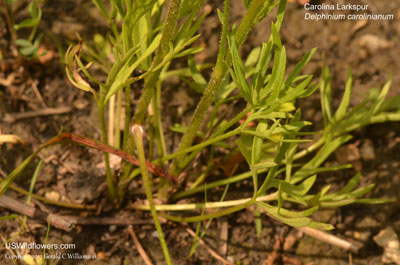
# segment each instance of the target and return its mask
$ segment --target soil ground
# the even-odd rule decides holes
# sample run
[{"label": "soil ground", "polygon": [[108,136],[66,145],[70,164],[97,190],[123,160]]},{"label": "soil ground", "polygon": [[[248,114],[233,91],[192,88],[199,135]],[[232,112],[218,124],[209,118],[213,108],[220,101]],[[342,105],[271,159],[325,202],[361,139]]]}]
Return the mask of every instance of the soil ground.
[{"label": "soil ground", "polygon": [[[3,59],[0,63],[0,122],[1,134],[16,134],[29,144],[22,145],[0,145],[0,173],[5,177],[31,153],[61,130],[69,131],[95,139],[101,139],[101,134],[97,125],[97,109],[89,94],[74,88],[65,77],[57,49],[65,50],[68,43],[77,41],[76,32],[86,39],[93,39],[93,33],[106,33],[106,25],[90,1],[74,0],[47,1],[43,9],[43,19],[38,30],[45,33],[42,43],[49,56],[47,61],[30,61],[18,58],[10,48],[10,39],[3,14],[0,18],[0,47]],[[396,202],[384,205],[352,205],[337,209],[324,209],[312,218],[335,225],[334,234],[362,244],[361,252],[352,254],[307,236],[294,229],[264,217],[261,239],[257,237],[253,220],[255,213],[250,209],[213,221],[204,239],[209,246],[232,261],[242,264],[381,264],[383,249],[374,242],[373,237],[386,227],[393,227],[395,231],[400,232],[400,204]],[[312,21],[303,19],[307,11],[300,4],[289,1],[281,34],[288,56],[289,69],[311,48],[318,47],[318,51],[303,72],[320,76],[323,57],[333,76],[334,106],[338,104],[344,89],[347,68],[352,67],[355,80],[351,105],[358,104],[371,87],[381,88],[389,74],[393,73],[393,81],[389,96],[400,95],[400,3],[396,1],[351,0],[338,2],[348,3],[369,4],[369,12],[394,14],[395,19],[390,21]],[[101,216],[112,217],[134,217],[149,223],[134,226],[140,242],[154,263],[163,265],[163,256],[149,214],[133,211],[129,204],[145,196],[133,183],[126,203],[118,210],[109,209],[106,199],[102,166],[102,156],[98,152],[81,147],[70,145],[54,147],[40,154],[45,161],[35,188],[35,193],[48,196],[60,196],[61,200],[68,200],[72,202],[105,205]],[[363,175],[362,184],[376,183],[376,187],[368,196],[400,199],[400,122],[375,125],[356,131],[352,141],[332,156],[327,163],[352,163]],[[125,226],[104,225],[79,226],[70,233],[51,228],[48,241],[56,243],[74,243],[79,254],[97,254],[96,260],[64,260],[53,263],[65,264],[144,264]],[[218,263],[203,246],[198,246],[196,253],[187,259],[193,238],[186,232],[187,227],[195,230],[196,226],[165,222],[163,227],[173,259],[179,264],[213,264]],[[170,92],[163,108],[168,117],[165,121],[166,127],[176,122],[187,122],[199,96],[186,88],[182,91],[177,89],[175,80],[170,80],[165,87]],[[213,9],[205,19],[200,42],[208,48],[196,59],[214,63],[220,30],[216,9],[223,6],[222,2],[209,0],[208,5]],[[29,222],[26,230],[20,230],[20,220],[9,220],[0,222],[0,237],[4,241],[13,237],[15,241],[43,242],[47,229],[46,225]],[[23,119],[10,123],[4,121],[4,115],[61,106],[75,106],[65,114]],[[314,129],[321,129],[322,123],[318,92],[300,103],[304,118],[313,122]],[[246,53],[267,39],[271,19],[267,19],[254,29],[242,52]],[[319,184],[334,183],[340,187],[357,171],[351,170],[325,174]],[[91,213],[84,211],[74,211],[36,203],[42,210],[67,215],[79,215],[84,217]],[[16,181],[19,186],[29,189],[29,182],[38,160],[34,161]],[[232,18],[236,22],[243,14],[244,7],[240,1],[233,1]],[[21,11],[16,13],[15,21],[20,21],[27,16],[26,8],[21,7]],[[170,133],[169,148],[173,149],[179,135]],[[1,264],[14,264],[2,257],[10,252],[2,248],[0,255]],[[250,183],[245,183],[238,190],[251,192]],[[294,242],[285,248],[275,242]],[[349,154],[350,150],[356,153],[356,159]],[[134,93],[133,104],[140,94]],[[2,215],[13,213],[3,209]],[[227,240],[220,232],[227,231]],[[324,3],[335,3],[339,1],[324,1]]]}]

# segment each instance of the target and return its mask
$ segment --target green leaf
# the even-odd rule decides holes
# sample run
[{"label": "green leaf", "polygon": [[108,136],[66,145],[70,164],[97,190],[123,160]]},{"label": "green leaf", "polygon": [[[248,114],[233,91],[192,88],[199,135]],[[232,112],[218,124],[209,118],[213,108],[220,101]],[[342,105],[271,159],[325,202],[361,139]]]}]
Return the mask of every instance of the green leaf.
[{"label": "green leaf", "polygon": [[357,173],[340,191],[335,194],[338,195],[339,195],[348,193],[352,191],[358,184],[361,178],[361,173]]},{"label": "green leaf", "polygon": [[304,90],[312,79],[312,76],[309,76],[298,85],[293,89],[287,91],[286,95],[280,98],[279,101],[283,103],[284,102],[289,102],[294,100],[298,98],[304,91]]},{"label": "green leaf", "polygon": [[104,17],[108,20],[109,18],[109,16],[106,10],[102,0],[92,0],[92,1],[97,8]]},{"label": "green leaf", "polygon": [[297,150],[298,144],[294,143],[292,144],[290,144],[290,146],[287,151],[285,155],[286,155],[286,159],[285,176],[285,180],[286,182],[290,182],[292,174],[294,156]]},{"label": "green leaf", "polygon": [[206,86],[207,86],[207,82],[203,76],[201,74],[192,56],[189,56],[188,59],[188,65],[190,70],[191,76],[199,88],[199,92],[203,92]]},{"label": "green leaf", "polygon": [[259,95],[260,91],[263,86],[265,81],[266,81],[267,76],[266,74],[269,67],[270,61],[272,57],[272,41],[267,42],[269,43],[263,43],[262,46],[260,54],[260,58],[258,61],[254,78],[254,80],[252,83],[252,89],[253,93],[257,93]]},{"label": "green leaf", "polygon": [[279,33],[279,31],[280,29],[282,24],[285,12],[286,6],[286,0],[280,0],[278,9],[277,16],[276,28]]},{"label": "green leaf", "polygon": [[271,104],[277,100],[279,95],[280,90],[285,73],[286,65],[286,54],[285,49],[283,46],[281,50],[276,50],[275,53],[274,60],[274,64],[272,70],[271,78],[266,87],[262,90],[261,91],[260,96],[260,100],[264,100],[268,95],[268,94],[272,93],[270,98],[267,100],[271,101],[268,103]]},{"label": "green leaf", "polygon": [[34,45],[33,45],[29,47],[27,47],[20,49],[21,54],[27,56],[36,55],[38,50],[38,47]]},{"label": "green leaf", "polygon": [[19,216],[16,214],[12,214],[10,215],[2,216],[0,217],[0,221],[2,221],[10,219],[17,219]]},{"label": "green leaf", "polygon": [[269,0],[268,0],[260,10],[257,16],[258,19],[257,19],[256,23],[258,23],[264,19],[279,3],[279,1]]},{"label": "green leaf", "polygon": [[332,119],[332,114],[331,83],[331,78],[332,78],[329,71],[329,68],[325,66],[323,69],[321,78],[322,80],[320,87],[321,99],[321,106],[324,119],[324,123],[326,127],[331,121]]},{"label": "green leaf", "polygon": [[22,28],[33,27],[40,23],[40,18],[34,18],[36,19],[30,18],[24,20],[18,24],[15,24],[14,27],[15,30],[18,30]]},{"label": "green leaf", "polygon": [[130,76],[135,69],[149,56],[157,49],[160,43],[161,38],[161,34],[158,34],[153,40],[149,47],[146,50],[142,56],[140,56],[137,60],[133,61],[130,59],[124,64],[116,76],[115,81],[112,83],[110,88],[105,97],[104,102],[107,102],[110,98],[110,97],[116,93],[124,86],[126,81]]},{"label": "green leaf", "polygon": [[174,57],[175,58],[183,57],[194,54],[198,53],[202,51],[203,51],[204,48],[199,46],[195,46],[197,47],[192,47],[184,50],[180,52],[175,54]]},{"label": "green leaf", "polygon": [[[174,124],[174,126],[171,126],[170,129],[171,131],[183,134],[187,131],[187,127],[180,124]],[[205,138],[205,134],[203,132],[199,131],[196,132],[196,137],[199,137],[203,139]]]},{"label": "green leaf", "polygon": [[106,85],[109,86],[112,84],[117,76],[123,65],[127,64],[135,55],[138,51],[138,47],[133,47],[129,49],[121,60],[118,55],[119,53],[115,45],[113,49],[114,56],[116,59],[108,75]]},{"label": "green leaf", "polygon": [[355,190],[348,194],[349,197],[358,198],[365,195],[366,194],[373,190],[375,186],[375,184],[371,184],[369,185]]},{"label": "green leaf", "polygon": [[333,152],[340,146],[351,139],[352,137],[349,135],[343,135],[332,140],[328,138],[325,144],[313,158],[300,169],[296,171],[294,175],[292,177],[291,183],[293,184],[299,182],[310,174],[314,174],[313,172],[327,159],[332,152]]},{"label": "green leaf", "polygon": [[[252,150],[252,154],[251,165],[253,165],[259,163],[261,158],[261,152],[263,141],[263,139],[256,136],[255,136],[253,140]],[[263,122],[260,122],[257,126],[256,131],[260,133],[261,133],[267,130],[268,126],[267,123]]]},{"label": "green leaf", "polygon": [[31,17],[33,18],[37,18],[41,16],[40,8],[39,10],[36,5],[36,1],[31,1],[31,2],[28,7],[28,11]]},{"label": "green leaf", "polygon": [[325,224],[317,222],[312,221],[309,217],[302,217],[303,214],[309,214],[316,211],[319,208],[314,207],[304,212],[298,213],[286,210],[282,208],[280,210],[282,214],[278,214],[278,208],[267,204],[262,202],[257,202],[256,204],[266,211],[269,215],[275,219],[294,227],[308,227],[321,229],[325,230],[329,230],[333,229],[333,226],[329,224]]},{"label": "green leaf", "polygon": [[318,48],[313,48],[303,56],[303,58],[297,63],[295,67],[286,79],[285,84],[285,85],[289,87],[291,86],[293,81],[304,67],[310,60],[312,56],[313,56],[317,49]]},{"label": "green leaf", "polygon": [[352,71],[350,68],[347,74],[345,90],[342,100],[333,118],[333,121],[336,122],[340,120],[345,117],[346,113],[347,110],[350,103],[352,90]]},{"label": "green leaf", "polygon": [[122,0],[111,0],[112,3],[116,8],[121,17],[124,18],[125,16],[125,12],[122,5]]},{"label": "green leaf", "polygon": [[373,115],[379,112],[379,110],[383,103],[391,85],[392,81],[392,77],[391,74],[388,78],[388,80],[385,84],[380,93],[376,102],[372,107],[372,115]]},{"label": "green leaf", "polygon": [[271,161],[264,161],[260,162],[251,166],[251,167],[253,170],[257,170],[269,168],[273,167],[279,164],[275,163],[277,162]]},{"label": "green leaf", "polygon": [[252,165],[252,157],[251,150],[248,146],[252,146],[253,137],[252,137],[248,135],[241,134],[239,139],[236,142],[238,146],[241,153],[246,160],[249,165]]},{"label": "green leaf", "polygon": [[[197,17],[197,15],[198,11],[203,4],[204,0],[201,0],[196,2],[192,8],[191,13],[181,27],[178,32],[175,38],[175,40],[179,41],[182,40],[186,40],[195,34],[198,30],[207,14],[203,13],[200,17]],[[218,10],[217,8],[217,12],[221,12]],[[187,1],[188,3],[191,1]],[[186,3],[186,1],[183,2]]]},{"label": "green leaf", "polygon": [[15,41],[16,45],[23,47],[31,47],[33,45],[30,41],[23,39],[18,39]]},{"label": "green leaf", "polygon": [[232,78],[238,87],[243,97],[252,105],[252,101],[250,95],[250,90],[245,75],[243,63],[239,55],[238,50],[235,39],[234,35],[230,35],[228,39],[228,41],[232,57],[232,59],[234,71],[233,72],[230,68],[230,71]]},{"label": "green leaf", "polygon": [[296,186],[297,185],[293,185],[285,181],[282,181],[282,187],[283,191],[289,195],[298,196],[302,196],[307,194],[307,193],[311,188],[314,184],[316,180],[317,176],[315,175],[312,176],[306,179],[300,184]]},{"label": "green leaf", "polygon": [[271,23],[271,32],[272,36],[273,44],[277,46],[278,50],[281,50],[282,49],[282,45],[281,41],[278,31],[279,30],[275,27],[277,26],[273,23]]}]

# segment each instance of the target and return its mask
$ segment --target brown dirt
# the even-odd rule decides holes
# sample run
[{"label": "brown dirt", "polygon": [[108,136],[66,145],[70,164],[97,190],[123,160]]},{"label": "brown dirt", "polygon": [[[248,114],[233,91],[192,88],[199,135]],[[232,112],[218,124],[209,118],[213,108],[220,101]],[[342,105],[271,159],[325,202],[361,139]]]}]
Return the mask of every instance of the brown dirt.
[{"label": "brown dirt", "polygon": [[[8,113],[21,113],[47,107],[76,106],[72,112],[66,114],[32,118],[10,123],[0,122],[1,133],[18,135],[29,144],[23,145],[0,145],[0,167],[2,175],[8,174],[39,146],[62,130],[69,131],[99,140],[101,134],[97,125],[97,109],[89,95],[73,87],[64,76],[57,49],[66,49],[68,43],[76,41],[76,32],[86,39],[92,39],[95,32],[104,32],[106,27],[90,1],[74,0],[57,1],[48,1],[44,7],[43,18],[39,31],[47,32],[42,42],[44,46],[53,56],[47,63],[17,59],[10,47],[10,37],[5,26],[0,28],[0,48],[4,58],[0,63],[1,68],[0,77],[3,81],[12,75],[12,84],[0,83],[0,120]],[[337,248],[303,235],[296,230],[264,217],[261,238],[257,238],[251,209],[213,221],[205,236],[206,243],[217,252],[226,244],[227,250],[225,257],[241,264],[282,264],[289,259],[300,264],[352,264],[380,264],[383,250],[372,239],[380,231],[389,226],[400,232],[400,204],[396,202],[382,206],[360,205],[347,206],[337,210],[324,210],[313,217],[317,220],[328,222],[336,226],[335,234],[363,244],[361,252],[352,255]],[[389,96],[398,95],[400,91],[400,4],[396,1],[348,0],[352,3],[368,3],[373,13],[392,13],[396,16],[394,21],[369,21],[358,30],[354,30],[358,21],[304,21],[305,9],[296,3],[289,3],[281,34],[288,54],[289,69],[311,48],[318,47],[318,51],[304,71],[319,77],[323,56],[333,75],[334,104],[338,104],[343,92],[347,69],[352,66],[355,80],[352,105],[359,103],[370,87],[381,87],[389,74],[393,72],[393,82]],[[42,196],[54,190],[64,199],[74,202],[98,203],[104,206],[102,216],[133,216],[138,219],[148,220],[149,224],[134,226],[140,241],[153,262],[157,264],[164,264],[163,257],[149,214],[131,210],[128,203],[144,197],[138,184],[132,184],[127,201],[120,209],[110,209],[105,199],[106,195],[102,179],[104,173],[101,165],[102,157],[98,152],[81,147],[70,145],[52,147],[40,155],[45,161],[34,192]],[[346,163],[350,160],[347,149],[355,149],[359,155],[355,160],[363,175],[362,184],[377,183],[376,189],[368,196],[374,197],[385,196],[400,199],[398,188],[400,184],[400,122],[370,126],[354,133],[354,139],[331,159],[329,163]],[[58,264],[144,264],[125,226],[80,226],[69,233],[51,228],[48,241],[55,243],[76,243],[76,252],[83,254],[96,254],[98,259],[90,261],[62,261]],[[200,245],[193,257],[187,258],[193,239],[186,231],[186,227],[196,230],[194,224],[184,225],[166,222],[163,226],[173,259],[178,264],[213,264],[217,261]],[[170,125],[176,122],[187,122],[198,96],[188,88],[176,91],[175,80],[167,82],[168,95],[165,110],[171,117],[165,124]],[[200,56],[202,61],[214,62],[218,42],[219,24],[216,14],[216,7],[222,8],[221,1],[209,1],[213,10],[205,20],[201,38],[208,51]],[[14,236],[16,231],[21,233],[16,239],[28,242],[44,242],[47,225],[28,223],[28,229],[22,231],[18,221],[9,221],[0,222],[0,237],[3,241]],[[318,93],[299,103],[306,119],[314,122],[316,128],[321,128],[321,118]],[[251,33],[249,43],[243,49],[244,54],[267,39],[271,19],[267,19]],[[340,187],[356,171],[348,170],[324,175],[319,184],[334,183]],[[27,189],[38,158],[17,179],[17,184]],[[43,209],[62,214],[87,216],[88,211],[74,211],[46,205]],[[235,22],[242,16],[244,8],[239,1],[233,1],[232,17]],[[365,35],[387,44],[375,50],[365,43]],[[295,238],[295,245],[285,250],[275,244],[278,240],[284,241],[288,238]],[[174,148],[179,136],[170,132],[169,149]],[[3,259],[8,250],[0,249],[0,259],[3,265],[11,261]],[[221,239],[222,226],[228,227],[228,240]],[[25,10],[16,14],[17,22],[27,16]],[[274,263],[267,263],[273,252],[278,256]],[[182,106],[171,101],[171,97],[186,103]],[[242,190],[252,186],[248,183],[237,189]],[[97,183],[95,189],[88,187],[87,183]],[[5,25],[4,16],[0,16],[0,24]],[[134,104],[139,96],[137,92],[133,97]],[[3,210],[2,215],[11,214],[8,210]],[[325,1],[332,4],[338,1]]]}]

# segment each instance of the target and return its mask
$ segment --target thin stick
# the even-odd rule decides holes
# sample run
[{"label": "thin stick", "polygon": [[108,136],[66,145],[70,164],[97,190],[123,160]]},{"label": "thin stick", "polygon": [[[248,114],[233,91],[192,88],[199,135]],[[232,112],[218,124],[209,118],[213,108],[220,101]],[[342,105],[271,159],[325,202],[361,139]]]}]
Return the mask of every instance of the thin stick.
[{"label": "thin stick", "polygon": [[356,254],[359,250],[362,247],[354,245],[350,242],[335,236],[324,231],[319,230],[307,227],[299,227],[298,230],[316,239],[324,242],[341,248],[347,251],[351,251],[351,252]]},{"label": "thin stick", "polygon": [[6,17],[7,25],[9,29],[9,32],[13,41],[11,42],[14,47],[15,40],[17,39],[16,33],[13,27],[14,23],[13,22],[12,12],[11,7],[8,6],[5,0],[2,0],[3,10],[4,8],[4,13]]},{"label": "thin stick", "polygon": [[132,238],[136,246],[139,253],[144,261],[147,265],[152,265],[152,263],[147,254],[140,243],[131,225],[130,227],[129,225],[128,230],[128,231]]},{"label": "thin stick", "polygon": [[201,238],[197,237],[194,231],[188,228],[186,230],[189,234],[195,238],[197,238],[198,242],[204,247],[205,247],[208,252],[216,259],[220,261],[225,264],[230,265],[235,265],[222,257],[207,245]]},{"label": "thin stick", "polygon": [[40,116],[47,116],[52,115],[63,114],[68,113],[73,111],[73,108],[69,106],[62,106],[64,107],[54,108],[45,108],[35,111],[31,111],[20,113],[11,113],[5,114],[5,117],[3,118],[3,122],[8,123],[13,123],[17,121],[18,120],[32,118]]},{"label": "thin stick", "polygon": [[47,106],[37,86],[37,81],[32,81],[31,86],[36,96],[44,108],[47,108]]},{"label": "thin stick", "polygon": [[62,216],[64,217],[74,221],[77,225],[96,225],[103,226],[114,225],[119,226],[138,225],[145,225],[152,224],[154,220],[143,219],[129,218],[107,217],[89,217],[69,216]]},{"label": "thin stick", "polygon": [[40,221],[45,223],[50,222],[50,225],[68,232],[72,230],[75,225],[73,221],[66,217],[50,213],[50,214],[44,212],[29,205],[27,205],[6,195],[2,195],[0,198],[0,207],[8,209],[18,213]]},{"label": "thin stick", "polygon": [[[84,145],[97,150],[113,154],[120,157],[124,160],[136,166],[140,166],[140,162],[136,159],[127,153],[123,151],[110,146],[76,134],[68,133],[64,133],[48,141],[45,146],[51,145],[59,142],[63,142],[67,140]],[[164,178],[170,181],[176,181],[176,177],[168,173],[162,168],[146,160],[146,166],[148,171],[156,175]]]}]

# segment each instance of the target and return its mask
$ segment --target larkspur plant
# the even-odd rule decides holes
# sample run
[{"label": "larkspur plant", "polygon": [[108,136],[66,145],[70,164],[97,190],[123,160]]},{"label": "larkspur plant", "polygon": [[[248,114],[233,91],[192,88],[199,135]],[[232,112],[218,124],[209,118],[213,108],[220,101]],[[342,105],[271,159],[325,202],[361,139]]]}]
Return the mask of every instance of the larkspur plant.
[{"label": "larkspur plant", "polygon": [[[384,100],[391,83],[390,77],[381,91],[372,90],[360,105],[349,108],[352,86],[352,73],[348,73],[344,95],[338,108],[334,111],[331,100],[331,78],[328,67],[323,68],[320,82],[313,81],[312,75],[301,75],[301,71],[315,53],[315,48],[305,54],[290,73],[286,71],[286,52],[279,35],[285,12],[286,1],[261,0],[245,1],[246,13],[238,25],[231,26],[229,16],[231,0],[225,0],[223,11],[217,10],[222,29],[217,57],[208,81],[200,72],[210,65],[194,63],[193,55],[202,51],[202,47],[192,46],[200,36],[196,34],[206,14],[201,12],[205,0],[171,0],[166,4],[163,0],[138,1],[134,0],[110,0],[107,4],[102,0],[92,0],[110,27],[110,32],[106,37],[96,34],[92,46],[86,40],[70,47],[66,54],[66,74],[71,83],[78,88],[93,94],[99,113],[103,144],[113,145],[115,149],[137,157],[141,167],[137,170],[127,163],[121,163],[121,177],[113,178],[108,152],[104,153],[108,189],[111,200],[118,204],[123,200],[128,183],[141,173],[149,205],[135,205],[138,210],[151,211],[167,264],[172,263],[158,218],[160,214],[167,219],[178,222],[198,222],[224,216],[254,205],[256,215],[263,214],[294,227],[307,227],[325,230],[333,229],[332,225],[313,221],[310,216],[322,207],[336,207],[354,203],[383,203],[391,200],[385,199],[362,198],[375,186],[357,187],[362,175],[356,174],[340,191],[330,192],[330,185],[326,186],[316,193],[310,192],[320,173],[345,169],[351,165],[324,167],[323,162],[339,147],[351,139],[350,132],[367,125],[375,123],[400,120],[399,97]],[[154,204],[152,190],[152,177],[149,173],[148,160],[159,167],[169,164],[169,176],[184,176],[188,166],[202,151],[209,150],[212,155],[217,148],[236,149],[226,142],[232,138],[236,140],[237,147],[249,165],[250,171],[209,183],[204,183],[207,172],[199,176],[191,186],[184,187],[185,179],[180,178],[177,185],[161,179],[157,188],[160,201],[176,201],[197,193],[207,193],[218,187],[225,187],[225,192],[220,201],[191,204]],[[183,134],[177,151],[169,153],[166,147],[162,116],[168,114],[162,112],[163,81],[172,76],[178,76],[202,96],[188,126],[177,125],[170,129]],[[301,120],[301,110],[295,106],[296,100],[310,96],[318,88],[320,92],[325,129],[321,132],[303,132],[303,128],[312,123]],[[252,50],[246,58],[242,58],[239,53],[252,28],[274,9],[277,10],[276,21],[271,24],[271,33],[268,40],[259,47]],[[251,178],[254,190],[252,197],[229,201],[224,201],[229,185]],[[246,107],[229,120],[218,116],[219,108],[236,100],[246,101]],[[142,93],[134,113],[131,109],[130,94],[134,82],[143,86]],[[2,183],[1,195],[33,157],[35,153],[9,175],[8,179]],[[95,64],[106,76],[106,81],[102,82],[89,72],[89,64]],[[170,70],[170,66],[178,58],[187,58],[188,67]],[[196,209],[201,211],[200,215],[180,217],[175,212]],[[120,140],[120,127],[123,104],[125,108],[124,133]],[[305,149],[299,148],[299,144],[310,142],[308,135],[320,136]],[[255,217],[257,232],[261,232],[261,220]],[[195,136],[202,137],[202,142],[193,145]],[[146,153],[144,142],[145,136],[150,145]],[[164,18],[163,11],[167,4],[169,10]],[[107,123],[104,115],[107,108],[109,119]],[[208,114],[207,125],[201,127]],[[208,113],[211,105],[214,112]],[[151,107],[152,116],[147,115]],[[213,159],[211,154],[209,159],[211,165]],[[236,88],[240,93],[235,95]],[[285,208],[291,205],[293,209]]]}]

